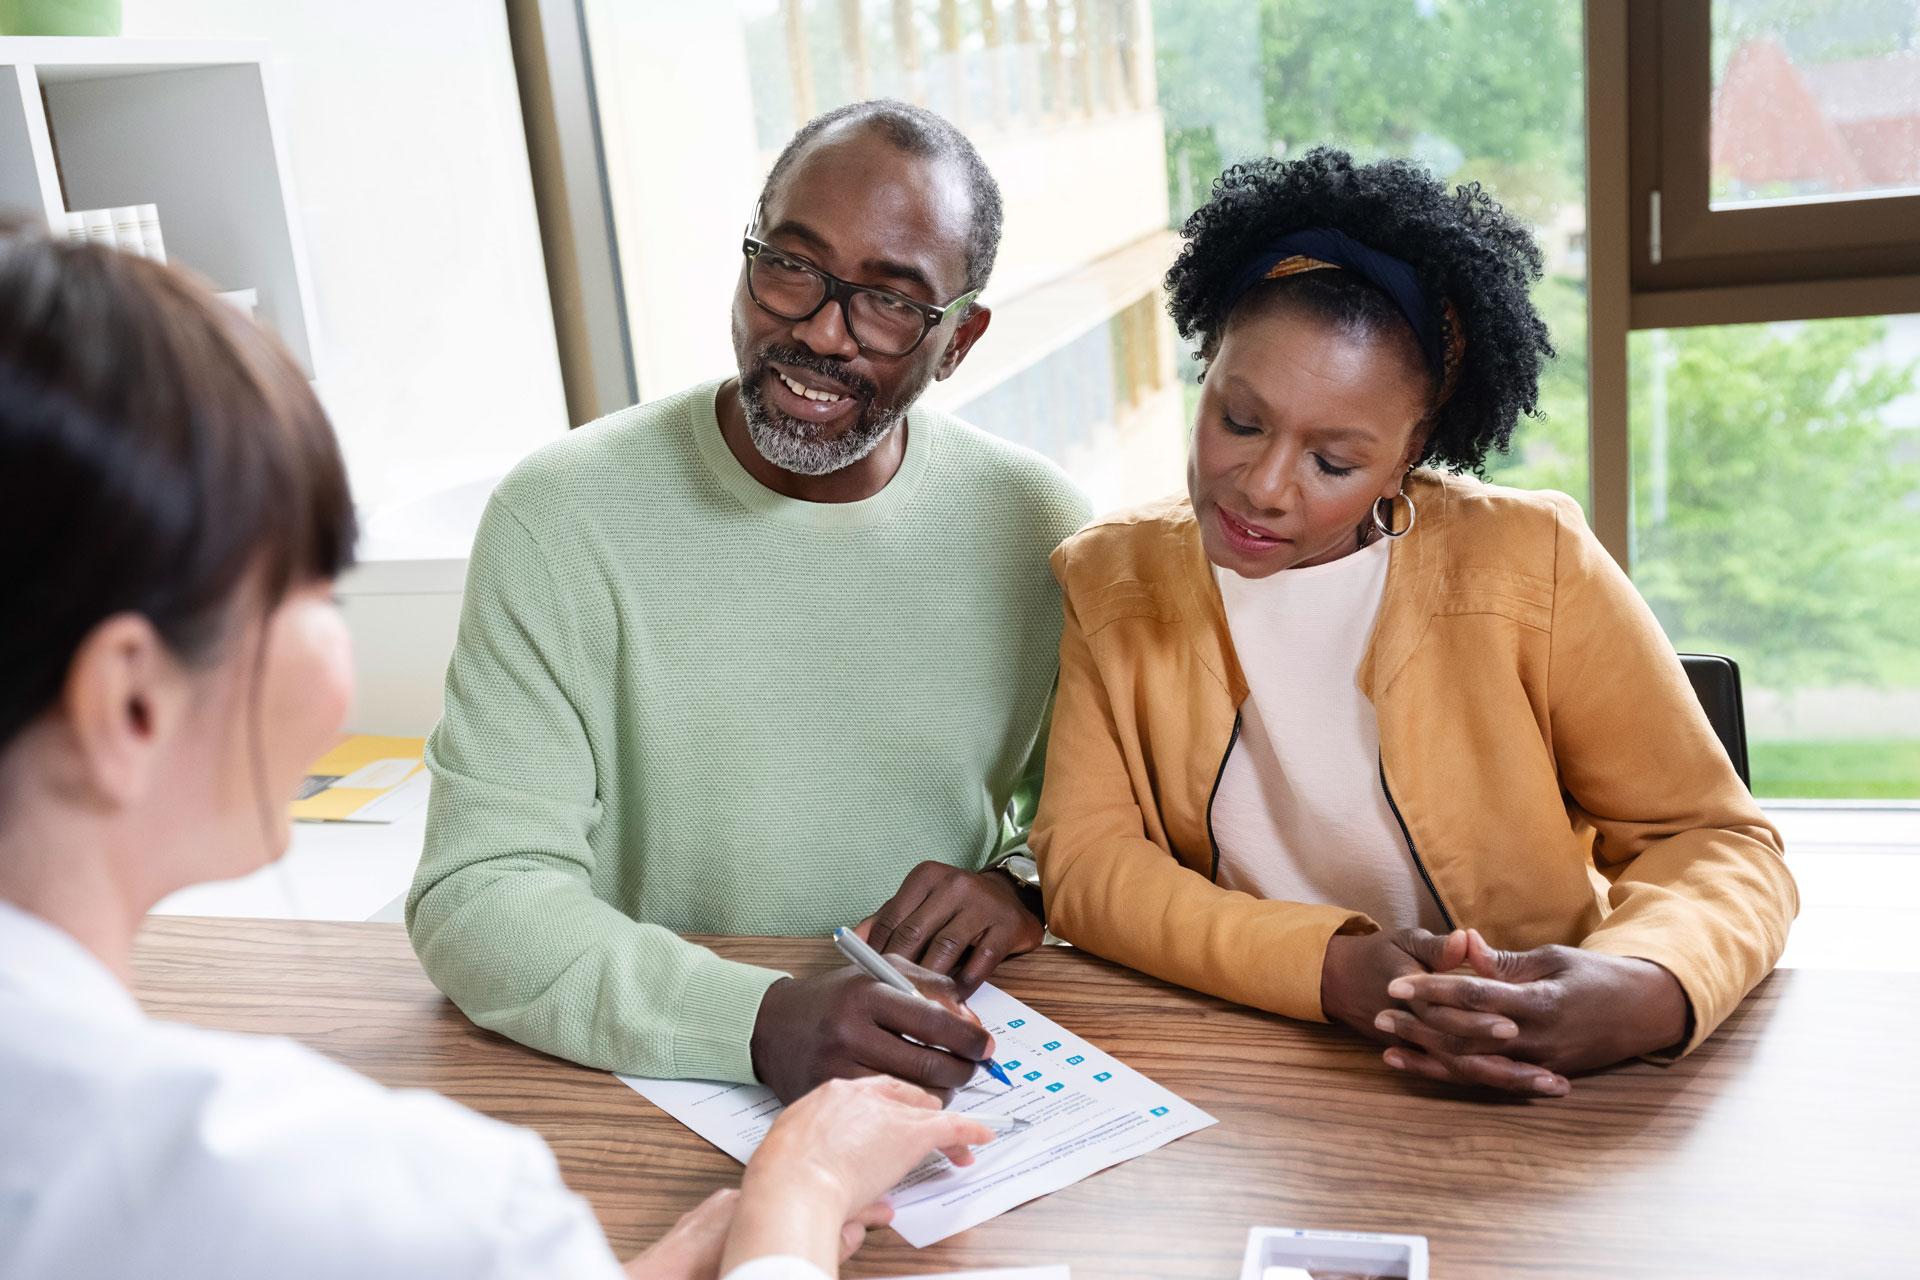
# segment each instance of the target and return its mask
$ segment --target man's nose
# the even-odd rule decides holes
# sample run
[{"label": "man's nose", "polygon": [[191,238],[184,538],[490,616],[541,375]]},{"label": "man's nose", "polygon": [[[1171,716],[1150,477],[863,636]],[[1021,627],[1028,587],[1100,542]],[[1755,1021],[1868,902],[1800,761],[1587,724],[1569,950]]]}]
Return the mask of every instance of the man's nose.
[{"label": "man's nose", "polygon": [[830,299],[812,317],[794,324],[792,332],[795,338],[816,355],[850,360],[859,354],[859,345],[852,337],[846,316],[844,299]]}]

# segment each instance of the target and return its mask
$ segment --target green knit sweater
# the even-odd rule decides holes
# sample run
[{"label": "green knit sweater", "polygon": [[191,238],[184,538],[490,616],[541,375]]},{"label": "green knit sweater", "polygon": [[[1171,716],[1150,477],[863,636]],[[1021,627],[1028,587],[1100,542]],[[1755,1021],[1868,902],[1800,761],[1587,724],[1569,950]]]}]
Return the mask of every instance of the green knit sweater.
[{"label": "green knit sweater", "polygon": [[429,975],[477,1024],[585,1065],[655,1076],[751,1081],[749,1042],[761,997],[781,974],[725,960],[677,934],[821,935],[875,911],[922,858],[977,868],[1003,843],[1002,813],[1037,780],[1062,614],[1047,555],[1088,516],[1084,499],[1053,464],[941,413],[912,409],[902,467],[879,495],[853,504],[814,504],[773,494],[742,469],[719,433],[713,383],[605,418],[530,456],[498,486],[476,537],[442,719],[426,747],[434,781],[425,851],[406,906],[411,939]]}]

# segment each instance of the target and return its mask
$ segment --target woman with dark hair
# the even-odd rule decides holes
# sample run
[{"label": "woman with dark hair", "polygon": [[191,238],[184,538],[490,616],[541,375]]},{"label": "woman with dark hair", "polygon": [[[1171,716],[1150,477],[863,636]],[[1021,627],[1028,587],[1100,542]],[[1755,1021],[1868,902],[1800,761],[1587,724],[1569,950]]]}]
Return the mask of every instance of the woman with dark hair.
[{"label": "woman with dark hair", "polygon": [[[585,1203],[566,1190],[542,1141],[425,1093],[391,1093],[286,1041],[218,1034],[146,1019],[127,990],[134,935],[148,909],[172,889],[250,871],[281,856],[289,836],[284,804],[307,765],[337,734],[352,691],[347,639],[330,587],[350,558],[354,518],[338,447],[311,389],[279,344],[183,274],[131,256],[0,227],[0,597],[7,611],[0,629],[0,1274],[15,1280],[99,1277],[609,1277],[623,1274]],[[897,1080],[872,1079],[826,1085],[785,1112],[748,1168],[743,1192],[716,1194],[623,1272],[634,1277],[704,1276],[821,1277],[887,1212],[875,1197],[935,1147],[962,1161],[992,1133]]]},{"label": "woman with dark hair", "polygon": [[1528,298],[1540,257],[1527,231],[1473,186],[1450,191],[1407,161],[1359,165],[1336,150],[1230,168],[1184,228],[1186,245],[1167,279],[1172,316],[1205,365],[1184,497],[1098,521],[1062,545],[1053,561],[1066,596],[1060,679],[1035,840],[1051,929],[1079,946],[1181,984],[1298,1019],[1338,1021],[1386,1044],[1385,1062],[1406,1072],[1533,1094],[1564,1095],[1570,1075],[1641,1055],[1671,1059],[1698,1045],[1776,962],[1798,902],[1777,835],[1734,773],[1657,622],[1565,495],[1498,488],[1470,478],[1534,405],[1550,337]]}]

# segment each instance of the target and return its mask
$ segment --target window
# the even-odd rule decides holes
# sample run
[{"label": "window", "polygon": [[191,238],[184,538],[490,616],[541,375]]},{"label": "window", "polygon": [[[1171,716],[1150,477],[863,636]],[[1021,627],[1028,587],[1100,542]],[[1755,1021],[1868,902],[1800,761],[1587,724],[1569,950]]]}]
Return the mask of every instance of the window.
[{"label": "window", "polygon": [[761,177],[797,127],[819,112],[865,97],[894,96],[936,109],[967,132],[1001,185],[1007,224],[994,274],[981,301],[995,311],[991,329],[953,378],[930,387],[925,402],[1039,449],[1071,468],[1097,507],[1112,508],[1178,488],[1184,419],[1173,380],[1171,327],[1158,304],[1157,282],[1171,261],[1163,130],[1152,81],[1152,16],[1138,0],[741,0],[731,4],[667,6],[640,0],[581,0],[604,193],[623,288],[621,304],[638,393],[644,399],[732,369],[725,309],[739,271],[738,229],[748,220]]},{"label": "window", "polygon": [[1206,199],[1210,183],[1225,164],[1250,156],[1295,154],[1317,143],[1339,144],[1363,159],[1410,155],[1447,181],[1477,181],[1533,225],[1547,260],[1547,275],[1536,295],[1561,354],[1543,380],[1541,421],[1523,422],[1509,457],[1490,459],[1489,478],[1505,483],[1560,489],[1587,500],[1586,266],[1581,7],[1556,0],[1488,0],[1472,4],[1427,0],[1158,0],[1153,6],[1159,103],[1165,116],[1170,199],[1176,221]]},{"label": "window", "polygon": [[1875,194],[1920,190],[1920,50],[1915,41],[1920,14],[1908,0],[1857,0],[1845,6],[1782,6],[1775,0],[1723,0],[1714,6],[1712,33],[1711,196],[1714,209],[1782,198]]},{"label": "window", "polygon": [[[1193,371],[1160,307],[1159,282],[1178,247],[1176,228],[1227,162],[1333,141],[1365,157],[1411,153],[1445,179],[1478,180],[1536,225],[1550,266],[1539,296],[1564,352],[1543,387],[1547,420],[1526,425],[1495,478],[1586,493],[1584,260],[1579,9],[1549,0],[865,0],[736,0],[731,4],[668,6],[633,0],[511,0],[523,53],[550,73],[524,79],[536,164],[559,175],[544,188],[554,274],[579,280],[583,333],[560,326],[571,396],[597,413],[728,371],[732,355],[717,307],[739,272],[734,230],[745,222],[760,176],[799,122],[848,100],[888,94],[933,107],[968,131],[1001,181],[1008,228],[985,302],[996,311],[993,328],[953,380],[933,387],[929,403],[969,414],[979,425],[1034,444],[1070,467],[1102,508],[1178,489]],[[1104,360],[1109,391],[1086,397],[1063,394]],[[1050,406],[1042,416],[1018,389]]]},{"label": "window", "polygon": [[[1872,292],[1866,310],[1907,310],[1920,303],[1920,146],[1920,13],[1906,0],[1707,0],[1691,4],[1629,0],[1629,58],[1634,248],[1635,327],[1860,314],[1862,289]],[[1687,290],[1775,285],[1774,292],[1748,294],[1737,317],[1715,315]]]},{"label": "window", "polygon": [[1679,649],[1726,653],[1742,665],[1755,794],[1763,797],[1920,799],[1920,315],[1641,331],[1632,340],[1633,578]]},{"label": "window", "polygon": [[[1186,427],[1190,412],[1173,378],[1171,332],[1157,288],[1143,293],[1113,317],[958,408],[962,417],[1058,460],[1100,509],[1180,491],[1184,483]],[[1108,500],[1112,495],[1124,495],[1123,503]]]},{"label": "window", "polygon": [[1725,652],[1743,664],[1755,792],[1766,798],[1853,799],[1920,798],[1920,739],[1913,700],[1920,683],[1920,444],[1920,318],[1920,173],[1914,170],[1920,114],[1920,12],[1904,0],[1627,0],[1619,6],[1588,5],[1589,133],[1595,187],[1587,249],[1594,268],[1590,349],[1595,528],[1624,564],[1679,648]]}]

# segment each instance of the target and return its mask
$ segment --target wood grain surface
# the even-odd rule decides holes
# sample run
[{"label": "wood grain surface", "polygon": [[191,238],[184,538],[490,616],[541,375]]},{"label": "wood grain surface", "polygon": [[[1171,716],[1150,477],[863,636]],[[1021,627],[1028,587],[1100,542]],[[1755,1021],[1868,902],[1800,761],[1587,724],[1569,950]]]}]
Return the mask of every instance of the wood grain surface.
[{"label": "wood grain surface", "polygon": [[[1031,1203],[922,1252],[881,1231],[844,1272],[859,1278],[1050,1262],[1070,1262],[1074,1277],[1234,1277],[1251,1225],[1414,1233],[1429,1237],[1434,1277],[1920,1277],[1920,975],[1787,971],[1774,974],[1700,1051],[1671,1068],[1638,1063],[1577,1081],[1570,1099],[1508,1102],[1433,1086],[1392,1073],[1356,1036],[1259,1014],[1172,987],[1076,951],[1052,949],[1005,964],[995,982],[1216,1116],[1216,1126]],[[474,1027],[430,985],[397,925],[152,918],[137,948],[138,996],[153,1015],[226,1029],[287,1035],[390,1086],[429,1088],[547,1137],[569,1183],[591,1201],[622,1257],[636,1251],[714,1188],[737,1181],[738,1166],[605,1073],[561,1062]],[[722,955],[808,974],[839,962],[825,942],[785,939],[709,939]]]}]

